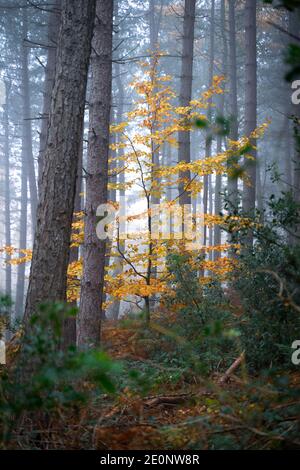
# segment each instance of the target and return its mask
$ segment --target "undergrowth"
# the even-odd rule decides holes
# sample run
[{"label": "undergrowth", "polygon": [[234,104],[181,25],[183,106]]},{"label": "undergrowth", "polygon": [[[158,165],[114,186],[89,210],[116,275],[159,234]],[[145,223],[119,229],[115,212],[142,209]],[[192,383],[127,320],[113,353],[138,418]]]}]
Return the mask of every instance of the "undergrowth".
[{"label": "undergrowth", "polygon": [[[102,350],[78,351],[73,347],[64,352],[61,347],[62,324],[65,316],[76,315],[76,310],[59,304],[41,306],[25,332],[17,331],[7,346],[7,364],[0,370],[0,427],[2,448],[37,449],[268,449],[299,448],[300,387],[298,366],[291,361],[293,341],[300,338],[299,306],[300,302],[299,283],[300,277],[299,246],[297,235],[299,208],[287,193],[271,199],[263,221],[260,213],[253,225],[255,241],[252,251],[243,244],[245,234],[229,219],[226,227],[240,244],[240,253],[232,254],[239,260],[226,282],[214,276],[209,283],[198,282],[202,271],[197,264],[187,262],[188,253],[170,253],[166,261],[173,295],[156,302],[149,324],[145,324],[143,316],[131,315],[116,321],[103,321]],[[228,373],[228,367],[238,359],[238,366]],[[3,309],[9,308],[4,301]]]}]

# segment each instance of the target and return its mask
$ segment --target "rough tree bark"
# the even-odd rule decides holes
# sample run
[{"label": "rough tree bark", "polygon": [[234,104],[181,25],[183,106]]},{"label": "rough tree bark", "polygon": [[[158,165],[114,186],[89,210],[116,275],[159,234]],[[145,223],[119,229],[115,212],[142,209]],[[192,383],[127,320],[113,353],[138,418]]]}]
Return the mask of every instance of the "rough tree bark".
[{"label": "rough tree bark", "polygon": [[[256,20],[256,3],[251,0],[246,0],[245,7],[245,37],[246,53],[245,76],[246,81],[245,100],[245,135],[250,135],[252,131],[254,131],[257,126],[257,56],[256,33],[257,29]],[[251,160],[247,162],[247,176],[249,180],[249,183],[244,185],[243,194],[243,209],[246,214],[253,215],[255,210],[256,190],[256,162]],[[250,247],[253,243],[253,237],[250,232],[246,240]],[[256,160],[257,153],[254,147],[249,154]],[[255,142],[251,143],[255,146]]]},{"label": "rough tree bark", "polygon": [[51,95],[52,93],[55,75],[57,47],[57,41],[59,30],[61,14],[61,0],[56,0],[53,8],[50,13],[48,28],[48,42],[47,63],[45,69],[45,76],[43,96],[42,125],[41,123],[39,155],[38,160],[38,179],[40,183],[42,172],[42,168],[43,156],[46,149],[47,138],[51,101]]},{"label": "rough tree bark", "polygon": [[67,274],[72,218],[73,214],[79,151],[81,143],[88,67],[90,55],[93,26],[95,15],[95,0],[62,0],[62,18],[59,36],[55,77],[52,98],[46,149],[44,155],[44,161],[41,179],[40,198],[37,213],[37,224],[25,313],[26,320],[36,311],[39,303],[43,301],[66,301]]},{"label": "rough tree bark", "polygon": [[[194,31],[195,19],[195,0],[185,0],[184,9],[183,30],[182,51],[181,72],[180,89],[179,102],[182,107],[188,106],[191,100],[192,92],[193,70]],[[178,162],[190,162],[190,132],[178,132]],[[190,181],[190,171],[180,173],[180,177],[186,182],[179,183],[179,203],[183,205],[186,204],[191,204],[191,197],[189,192],[184,190],[188,181]]]},{"label": "rough tree bark", "polygon": [[85,226],[83,260],[83,275],[81,285],[80,312],[78,316],[77,333],[77,343],[80,348],[87,348],[99,346],[100,341],[100,333],[103,295],[106,242],[97,238],[96,231],[97,218],[96,213],[97,207],[101,204],[107,202],[108,160],[109,144],[109,129],[111,98],[112,64],[112,39],[113,1],[98,0],[97,5],[93,44],[93,51],[91,59],[91,95],[89,99],[89,141],[86,186]]}]

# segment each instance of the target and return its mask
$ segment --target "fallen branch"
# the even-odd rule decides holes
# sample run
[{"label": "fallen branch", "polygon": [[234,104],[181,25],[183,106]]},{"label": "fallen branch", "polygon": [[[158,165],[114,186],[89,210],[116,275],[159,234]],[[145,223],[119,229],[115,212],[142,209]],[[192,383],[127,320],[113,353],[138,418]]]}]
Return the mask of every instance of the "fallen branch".
[{"label": "fallen branch", "polygon": [[157,406],[162,404],[171,405],[175,405],[183,403],[190,399],[195,395],[190,393],[186,393],[184,394],[175,395],[163,396],[159,396],[149,397],[145,400],[144,404],[148,407],[150,407]]},{"label": "fallen branch", "polygon": [[219,382],[221,384],[227,383],[229,379],[232,374],[240,365],[244,360],[245,358],[245,354],[244,350],[241,354],[233,363],[227,370],[221,378]]},{"label": "fallen branch", "polygon": [[185,393],[173,395],[169,395],[151,396],[144,399],[144,406],[151,407],[163,404],[168,405],[175,405],[184,403],[194,398],[206,396],[211,396],[213,392],[206,390],[202,390],[197,392]]}]

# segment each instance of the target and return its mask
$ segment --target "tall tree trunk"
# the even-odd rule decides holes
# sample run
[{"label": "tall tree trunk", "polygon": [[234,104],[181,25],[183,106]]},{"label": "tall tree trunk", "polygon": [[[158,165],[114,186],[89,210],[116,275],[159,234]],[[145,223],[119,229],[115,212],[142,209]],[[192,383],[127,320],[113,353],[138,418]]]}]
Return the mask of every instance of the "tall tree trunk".
[{"label": "tall tree trunk", "polygon": [[100,333],[103,295],[106,242],[97,238],[96,231],[97,218],[96,211],[99,205],[107,202],[108,161],[109,145],[109,129],[111,98],[112,66],[112,39],[113,3],[105,0],[98,0],[97,4],[91,64],[91,70],[92,74],[89,119],[89,140],[86,187],[85,227],[83,263],[83,276],[81,286],[80,311],[78,318],[77,342],[79,347],[86,348],[98,346],[100,342]]},{"label": "tall tree trunk", "polygon": [[39,303],[43,301],[66,301],[67,270],[69,259],[69,250],[78,164],[78,158],[82,136],[87,77],[90,54],[93,26],[95,15],[95,0],[62,0],[62,19],[59,37],[56,70],[51,105],[48,134],[41,180],[40,197],[37,214],[37,224],[25,313],[26,319],[36,311]]},{"label": "tall tree trunk", "polygon": [[[20,215],[19,250],[27,249],[27,233],[28,205],[28,181],[29,183],[31,213],[32,233],[34,233],[36,216],[36,209],[37,199],[35,175],[32,147],[32,135],[30,109],[30,99],[29,72],[28,68],[29,64],[29,50],[26,46],[25,40],[28,34],[28,19],[27,10],[25,7],[22,12],[22,33],[23,41],[21,53],[21,76],[22,98],[22,125],[21,178],[21,192]],[[19,319],[23,317],[23,311],[25,288],[25,263],[18,264],[16,295],[16,308],[15,306],[16,317]],[[20,254],[20,258],[24,258],[25,254]]]},{"label": "tall tree trunk", "polygon": [[37,197],[37,189],[34,163],[32,145],[32,131],[31,118],[30,95],[29,72],[29,49],[24,41],[27,39],[28,29],[28,20],[27,9],[23,7],[23,33],[22,62],[22,86],[23,108],[23,129],[25,133],[22,145],[24,145],[24,156],[26,161],[30,195],[31,215],[31,221],[32,235],[34,235],[36,223]]},{"label": "tall tree trunk", "polygon": [[[212,0],[211,4],[210,27],[210,52],[209,65],[208,82],[208,86],[211,87],[213,82],[215,53],[215,0]],[[204,214],[207,214],[209,208],[212,204],[212,188],[211,175],[205,175],[204,178],[203,205]],[[209,134],[206,139],[205,158],[210,158],[212,151],[212,140]],[[208,121],[211,121],[211,108],[212,100],[210,97],[208,104],[208,110],[207,115]],[[207,225],[204,225],[204,245],[208,244],[207,243]],[[211,237],[212,229],[210,229],[210,236],[209,241],[211,244]]]},{"label": "tall tree trunk", "polygon": [[[246,55],[245,76],[246,80],[245,109],[245,134],[248,136],[254,131],[257,126],[257,56],[256,33],[257,28],[256,21],[256,3],[251,0],[246,0],[245,9],[245,35]],[[256,189],[256,161],[249,160],[246,162],[247,170],[247,175],[249,182],[244,185],[243,196],[243,209],[246,214],[253,217],[255,211]],[[250,247],[253,243],[253,236],[250,232],[247,237],[247,243]],[[254,147],[249,154],[256,160],[257,153]],[[255,141],[253,141],[251,145],[255,146]]]},{"label": "tall tree trunk", "polygon": [[[237,0],[229,0],[229,58],[230,66],[229,70],[230,88],[230,112],[231,118],[230,135],[230,139],[236,141],[238,140],[238,109],[237,86],[237,69],[236,36],[235,6]],[[234,172],[228,177],[228,198],[230,205],[229,212],[233,212],[238,205],[238,180]],[[237,163],[235,158],[232,163]],[[232,166],[229,163],[229,168]]]},{"label": "tall tree trunk", "polygon": [[[64,319],[62,341],[62,348],[66,350],[71,346],[76,346],[76,318],[72,316]],[[82,210],[81,196],[82,186],[82,173],[83,151],[83,134],[79,151],[78,166],[75,195],[74,204],[74,215]],[[79,246],[75,246],[70,248],[70,252],[69,263],[73,263],[79,260]],[[77,307],[77,301],[76,300],[72,301],[72,307]],[[80,281],[74,278],[73,282],[78,282]]]},{"label": "tall tree trunk", "polygon": [[[27,135],[24,124],[22,127],[22,141],[21,164],[21,179],[20,212],[19,244],[19,249],[22,250],[27,248],[27,217],[28,195],[28,181],[26,151],[26,143]],[[18,266],[17,276],[16,295],[16,299],[15,310],[16,318],[21,319],[23,316],[23,310],[25,287],[25,263],[20,263]],[[22,258],[26,255],[20,254],[20,258]]]},{"label": "tall tree trunk", "polygon": [[[11,229],[10,192],[10,147],[9,124],[9,97],[11,85],[7,80],[5,83],[6,98],[6,102],[4,106],[4,137],[5,171],[5,242],[6,246],[11,246]],[[10,257],[7,253],[6,257],[5,274],[6,283],[5,286],[5,294],[11,297],[12,292],[11,281],[11,264],[9,263]]]},{"label": "tall tree trunk", "polygon": [[[121,79],[120,72],[120,66],[117,62],[115,66],[116,81],[118,90],[117,97],[117,108],[116,123],[119,124],[123,121],[124,107],[124,87]],[[113,302],[111,310],[111,316],[113,320],[118,320],[120,313],[120,300],[118,299]],[[123,264],[122,259],[118,258],[115,261],[116,266],[114,272],[114,276],[122,275],[123,269]],[[121,169],[124,165],[124,163],[122,160],[123,153],[123,149],[119,147],[118,152],[118,165]],[[121,185],[125,183],[125,171],[121,171],[118,176],[118,181]],[[123,253],[125,249],[125,241],[120,239],[120,248]],[[119,197],[124,199],[125,195],[125,190],[120,188],[119,193]]]},{"label": "tall tree trunk", "polygon": [[162,0],[160,2],[160,10],[157,15],[156,9],[158,5],[157,4],[157,0],[149,0],[149,22],[150,44],[150,48],[152,53],[156,51],[158,48],[158,38],[161,19],[162,9]]},{"label": "tall tree trunk", "polygon": [[55,75],[57,45],[57,41],[59,30],[61,14],[61,0],[56,0],[53,9],[50,13],[48,28],[48,43],[47,62],[45,70],[45,76],[43,96],[42,125],[41,123],[39,155],[38,162],[38,179],[40,183],[42,172],[42,168],[43,156],[46,149],[49,120],[51,101],[51,95],[52,93]]},{"label": "tall tree trunk", "polygon": [[[181,74],[179,102],[181,107],[189,106],[192,94],[193,70],[194,31],[195,19],[195,0],[185,0],[184,7],[183,32],[182,49]],[[190,162],[190,132],[178,132],[178,162]],[[191,197],[189,192],[184,190],[190,180],[190,171],[180,173],[180,179],[185,180],[179,184],[179,200],[180,204],[191,204]]]},{"label": "tall tree trunk", "polygon": [[[225,0],[221,0],[221,7],[220,11],[221,21],[221,33],[223,46],[222,49],[221,69],[221,74],[226,76],[228,67],[227,60],[228,49],[227,48],[226,21],[226,15]],[[221,192],[222,188],[222,175],[216,175],[215,194],[215,215],[220,215],[222,208]],[[214,245],[217,246],[221,244],[221,231],[220,227],[217,223],[214,228]],[[225,95],[223,94],[219,96],[217,111],[219,115],[223,117],[224,113],[225,99]],[[219,134],[217,137],[217,154],[221,153],[222,149],[223,137]],[[214,258],[217,259],[221,256],[219,251],[214,251]]]},{"label": "tall tree trunk", "polygon": [[[152,55],[151,61],[153,69],[156,66],[154,58],[155,53],[159,50],[158,38],[162,13],[162,8],[163,2],[160,0],[160,8],[158,12],[157,9],[158,5],[157,0],[149,0],[149,33],[150,51]],[[155,174],[155,170],[159,167],[160,161],[160,153],[157,147],[157,142],[152,140],[151,142],[152,152],[153,174],[153,179],[158,179]],[[160,204],[160,197],[155,194],[151,194],[151,204]],[[153,134],[156,130],[155,123],[152,132]]]}]

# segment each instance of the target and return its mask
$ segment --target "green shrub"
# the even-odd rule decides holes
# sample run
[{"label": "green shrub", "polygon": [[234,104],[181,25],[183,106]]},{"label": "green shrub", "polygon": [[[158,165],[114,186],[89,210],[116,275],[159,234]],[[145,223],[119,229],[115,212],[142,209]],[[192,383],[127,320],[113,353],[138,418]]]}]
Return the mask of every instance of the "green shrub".
[{"label": "green shrub", "polygon": [[[246,361],[250,370],[259,370],[263,368],[272,366],[285,367],[293,367],[291,361],[291,345],[294,340],[300,338],[300,316],[294,306],[300,305],[300,293],[299,289],[300,273],[300,247],[296,230],[300,223],[299,206],[293,199],[291,193],[284,193],[279,198],[271,197],[264,215],[264,224],[259,223],[260,214],[257,215],[254,237],[254,247],[250,249],[243,245],[239,259],[239,267],[235,273],[231,287],[238,292],[241,301],[243,313],[237,325],[241,333],[241,340],[246,352]],[[239,241],[243,242],[245,233],[240,233]]]},{"label": "green shrub", "polygon": [[[76,309],[68,308],[61,304],[41,305],[37,315],[33,316],[27,332],[21,340],[15,363],[2,370],[0,376],[0,428],[2,436],[1,442],[4,447],[18,427],[21,419],[25,416],[30,417],[33,422],[37,416],[44,421],[64,410],[78,407],[103,391],[114,392],[113,376],[119,372],[120,366],[113,362],[107,355],[100,351],[79,352],[71,347],[65,352],[60,348],[63,320],[68,316],[76,314]],[[29,434],[25,438],[30,439]]]},{"label": "green shrub", "polygon": [[[188,262],[188,254],[172,253],[167,258],[168,271],[172,276],[171,287],[175,295],[166,300],[166,306],[171,311],[180,305],[175,325],[172,326],[172,332],[169,336],[169,341],[173,346],[170,352],[166,354],[166,359],[171,364],[189,368],[196,372],[209,373],[219,368],[224,369],[235,357],[237,353],[234,338],[237,332],[233,331],[230,325],[230,313],[228,301],[225,296],[220,282],[216,280],[202,286],[199,277],[199,270]],[[199,258],[199,266],[201,261]]]}]

